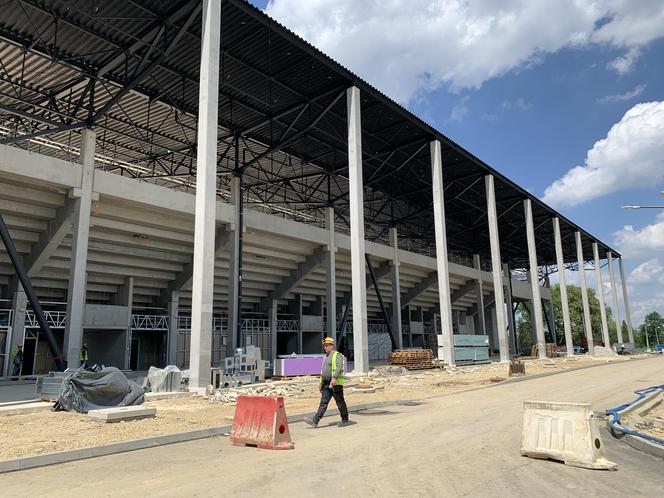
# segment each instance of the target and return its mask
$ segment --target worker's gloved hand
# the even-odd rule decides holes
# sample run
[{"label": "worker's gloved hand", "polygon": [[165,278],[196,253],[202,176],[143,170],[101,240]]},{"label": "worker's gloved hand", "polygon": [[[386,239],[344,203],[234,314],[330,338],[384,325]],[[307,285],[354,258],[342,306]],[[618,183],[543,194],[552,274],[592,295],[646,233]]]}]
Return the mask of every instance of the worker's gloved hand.
[{"label": "worker's gloved hand", "polygon": [[331,378],[330,384],[330,388],[333,388],[336,384],[336,380],[334,377],[332,380]]}]

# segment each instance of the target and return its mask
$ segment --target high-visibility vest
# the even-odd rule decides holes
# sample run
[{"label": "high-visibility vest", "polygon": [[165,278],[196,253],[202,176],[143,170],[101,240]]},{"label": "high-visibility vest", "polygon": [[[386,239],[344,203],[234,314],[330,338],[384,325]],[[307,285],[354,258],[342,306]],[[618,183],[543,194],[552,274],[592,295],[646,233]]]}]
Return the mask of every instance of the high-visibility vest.
[{"label": "high-visibility vest", "polygon": [[84,361],[88,361],[88,354],[87,350],[83,350],[83,348],[80,352],[79,357],[79,359],[82,363]]},{"label": "high-visibility vest", "polygon": [[[342,367],[341,372],[336,382],[336,385],[344,385],[345,360],[345,357],[337,351],[333,351],[332,355],[331,374],[332,378],[336,378],[337,372],[337,356],[340,355],[342,356]],[[323,383],[322,368],[321,366],[321,384]]]}]

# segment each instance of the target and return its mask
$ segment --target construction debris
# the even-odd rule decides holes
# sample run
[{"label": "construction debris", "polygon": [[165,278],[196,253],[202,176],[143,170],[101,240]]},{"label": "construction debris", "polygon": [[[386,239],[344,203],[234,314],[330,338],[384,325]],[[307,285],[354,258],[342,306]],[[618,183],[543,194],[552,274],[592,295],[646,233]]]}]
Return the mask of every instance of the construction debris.
[{"label": "construction debris", "polygon": [[613,349],[601,346],[595,346],[594,349],[594,356],[597,357],[615,357],[620,356]]},{"label": "construction debris", "polygon": [[[546,355],[549,359],[558,356],[557,348],[558,348],[557,344],[553,343],[546,343],[545,346]],[[538,358],[539,354],[537,344],[534,344],[531,349],[531,357]]]},{"label": "construction debris", "polygon": [[275,385],[269,384],[264,384],[250,387],[242,388],[218,389],[210,398],[210,403],[216,403],[228,404],[235,405],[239,396],[269,396],[298,397],[302,396],[306,389],[305,385],[301,383],[280,383]]}]

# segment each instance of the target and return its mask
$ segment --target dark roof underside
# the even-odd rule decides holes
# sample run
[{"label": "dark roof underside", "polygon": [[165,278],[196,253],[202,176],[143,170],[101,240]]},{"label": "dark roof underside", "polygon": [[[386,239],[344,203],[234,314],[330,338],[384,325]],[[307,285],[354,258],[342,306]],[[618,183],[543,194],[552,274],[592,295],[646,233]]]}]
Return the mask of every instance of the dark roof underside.
[{"label": "dark roof underside", "polygon": [[[514,269],[528,265],[523,200],[532,199],[539,264],[556,264],[551,217],[559,216],[566,262],[576,261],[574,231],[582,230],[585,258],[592,258],[592,242],[598,242],[601,256],[614,251],[335,62],[244,1],[226,0],[222,7],[219,119],[219,193],[226,198],[231,172],[241,170],[249,207],[320,225],[324,206],[335,205],[339,229],[348,229],[346,89],[355,84],[361,91],[365,216],[367,238],[386,242],[389,226],[398,226],[402,245],[414,251],[435,254],[429,143],[434,138],[442,141],[448,244],[449,250],[463,258],[476,253],[489,259],[489,247],[484,176],[494,174],[502,256]],[[98,161],[102,168],[179,189],[194,190],[201,23],[201,2],[139,0],[106,2],[14,0],[4,5],[0,29],[0,142],[68,159],[77,157],[80,127],[91,126],[97,131]]]}]

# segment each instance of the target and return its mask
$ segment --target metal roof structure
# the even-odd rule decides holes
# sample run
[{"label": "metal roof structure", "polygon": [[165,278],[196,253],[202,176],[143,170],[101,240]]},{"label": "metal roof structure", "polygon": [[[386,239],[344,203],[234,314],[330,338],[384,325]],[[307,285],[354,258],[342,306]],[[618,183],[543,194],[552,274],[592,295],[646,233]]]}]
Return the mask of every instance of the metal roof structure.
[{"label": "metal roof structure", "polygon": [[[346,89],[353,84],[361,90],[365,218],[367,240],[387,241],[389,227],[398,226],[401,246],[415,252],[435,254],[429,142],[435,138],[442,142],[448,250],[462,257],[479,254],[489,260],[489,241],[484,176],[494,174],[502,259],[513,268],[527,267],[526,233],[523,200],[532,199],[539,265],[555,265],[552,217],[560,218],[565,262],[576,262],[573,232],[582,231],[585,258],[592,259],[592,242],[597,242],[601,253],[616,252],[367,83],[243,0],[223,0],[222,11],[218,145],[219,196],[228,199],[230,176],[242,174],[247,207],[321,226],[325,207],[334,205],[339,229],[348,224]],[[185,191],[195,190],[197,118],[201,28],[201,1],[147,0],[100,2],[85,0],[9,0],[4,6],[0,21],[0,142],[64,159],[78,158],[81,128],[92,127],[97,133],[97,164],[100,169]]]}]

